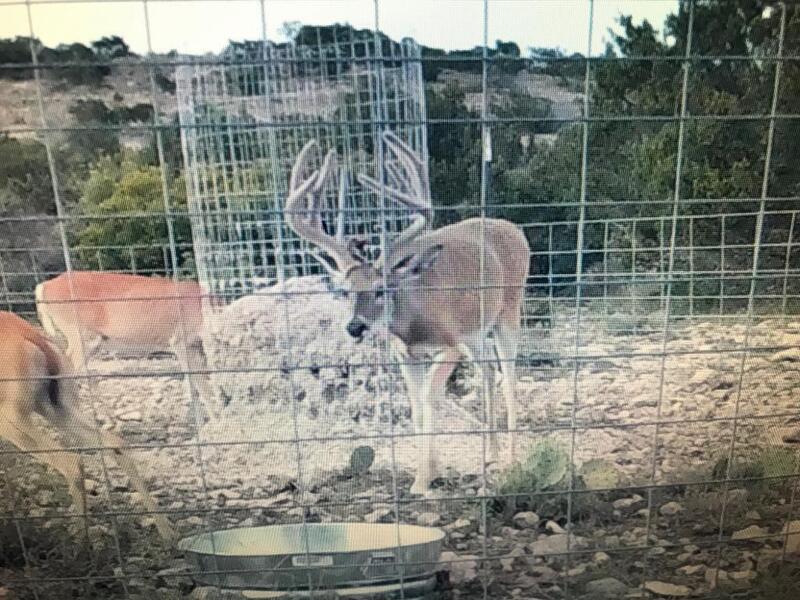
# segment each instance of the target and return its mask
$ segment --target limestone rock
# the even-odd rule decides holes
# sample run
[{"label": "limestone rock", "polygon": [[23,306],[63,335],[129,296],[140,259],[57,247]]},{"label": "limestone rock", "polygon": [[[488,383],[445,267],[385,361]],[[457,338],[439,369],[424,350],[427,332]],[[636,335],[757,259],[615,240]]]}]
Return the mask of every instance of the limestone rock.
[{"label": "limestone rock", "polygon": [[744,540],[766,536],[770,533],[765,529],[756,525],[752,525],[734,532],[731,537],[732,540]]},{"label": "limestone rock", "polygon": [[520,512],[514,515],[513,520],[514,524],[521,528],[528,528],[537,527],[540,521],[540,517],[534,512],[527,511],[525,512]]},{"label": "limestone rock", "polygon": [[795,520],[788,523],[784,528],[782,533],[786,535],[785,548],[787,554],[800,554],[800,520]]},{"label": "limestone rock", "polygon": [[728,575],[727,571],[720,569],[711,568],[707,568],[704,577],[706,581],[713,590],[718,583],[724,582],[728,580]]},{"label": "limestone rock", "polygon": [[686,565],[679,568],[678,572],[684,575],[689,575],[689,576],[698,574],[706,569],[705,565]]},{"label": "limestone rock", "polygon": [[189,600],[244,600],[245,596],[239,592],[231,590],[224,590],[210,586],[202,586],[194,589],[189,596]]},{"label": "limestone rock", "polygon": [[377,509],[368,514],[364,518],[365,522],[370,523],[377,523],[381,522],[390,515],[391,515],[392,511],[390,508],[377,508]]},{"label": "limestone rock", "polygon": [[610,561],[610,557],[606,552],[599,551],[594,554],[593,559],[596,564],[604,564]]},{"label": "limestone rock", "polygon": [[586,542],[585,538],[569,534],[556,534],[548,536],[544,536],[529,545],[529,550],[536,555],[561,554],[586,546]]},{"label": "limestone rock", "polygon": [[613,600],[624,597],[628,591],[629,587],[616,578],[608,577],[587,582],[585,589],[589,597],[593,598]]},{"label": "limestone rock", "polygon": [[640,495],[635,495],[629,498],[624,498],[616,500],[612,503],[613,507],[618,510],[629,508],[645,500]]},{"label": "limestone rock", "polygon": [[450,582],[456,585],[470,582],[476,579],[478,575],[477,571],[478,567],[478,557],[474,555],[459,555],[453,552],[442,552],[440,556],[440,563],[443,569],[449,571],[450,575]]},{"label": "limestone rock", "polygon": [[442,518],[438,513],[426,512],[427,513],[422,513],[417,516],[417,523],[422,526],[433,527],[437,525],[441,522]]},{"label": "limestone rock", "polygon": [[692,591],[689,587],[681,585],[677,585],[666,582],[656,581],[647,581],[644,585],[645,589],[651,592],[662,596],[673,597],[682,597],[689,596]]},{"label": "limestone rock", "polygon": [[800,361],[800,348],[792,348],[781,351],[775,353],[770,356],[770,360],[773,362],[796,362]]},{"label": "limestone rock", "polygon": [[562,528],[559,524],[551,520],[546,523],[545,527],[548,532],[555,534],[563,534],[567,533],[565,529]]},{"label": "limestone rock", "polygon": [[673,516],[684,510],[683,509],[682,505],[677,502],[669,502],[660,507],[659,511],[661,515],[666,516]]}]

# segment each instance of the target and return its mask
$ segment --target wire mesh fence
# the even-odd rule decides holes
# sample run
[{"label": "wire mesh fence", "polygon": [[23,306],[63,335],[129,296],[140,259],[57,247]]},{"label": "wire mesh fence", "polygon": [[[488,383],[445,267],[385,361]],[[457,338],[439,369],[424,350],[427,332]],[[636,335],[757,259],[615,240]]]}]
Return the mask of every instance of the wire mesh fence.
[{"label": "wire mesh fence", "polygon": [[[348,38],[338,41],[334,28],[332,44],[323,45],[319,29],[316,46],[307,44],[278,48],[256,44],[237,53],[235,65],[181,67],[176,79],[189,184],[190,207],[199,215],[192,224],[199,278],[212,293],[233,297],[252,290],[249,283],[256,279],[272,283],[283,279],[285,269],[290,268],[303,275],[319,270],[294,248],[299,242],[280,220],[281,199],[288,191],[285,185],[295,157],[312,137],[340,150],[343,165],[338,192],[341,198],[331,197],[326,212],[343,235],[370,234],[375,237],[384,225],[379,211],[348,178],[368,166],[376,174],[374,141],[382,123],[397,123],[397,130],[426,161],[424,95],[418,47],[411,41],[384,44],[370,32],[358,39],[351,30]],[[226,288],[236,284],[237,295]]]},{"label": "wire mesh fence", "polygon": [[[704,1],[625,3],[569,0],[410,2],[420,15],[401,27],[393,2],[135,1],[113,3],[52,1],[0,2],[16,37],[0,43],[0,308],[40,325],[75,368],[44,375],[81,388],[70,399],[95,428],[122,436],[158,507],[152,508],[112,462],[106,438],[64,441],[83,463],[89,512],[77,515],[62,484],[34,461],[64,453],[46,445],[0,445],[0,592],[16,597],[203,597],[207,586],[308,595],[313,592],[363,593],[466,598],[795,597],[800,543],[797,385],[800,356],[799,169],[800,7],[793,3]],[[254,37],[213,54],[154,51],[193,32],[191,11],[237,15]],[[580,15],[580,53],[506,43],[507,11],[539,28],[554,8]],[[49,48],[38,36],[72,5],[127,32],[137,18],[138,55],[119,37]],[[365,523],[366,551],[350,572],[336,549],[316,537],[322,524]],[[43,375],[0,368],[0,418],[22,424],[18,387]],[[442,27],[468,30],[466,50],[440,50],[434,41],[414,39],[418,24],[436,18]],[[408,554],[409,524],[439,528],[443,552],[434,558]],[[205,563],[155,536],[163,515],[183,538],[199,534]],[[609,10],[629,13],[662,4],[664,28],[623,19],[604,37]],[[238,549],[211,531],[279,525],[296,529],[253,530]],[[308,10],[348,25],[311,26]],[[429,216],[412,242],[396,240],[419,222]],[[286,564],[253,559],[247,554],[281,554]],[[314,137],[320,146],[300,162],[301,149]],[[9,328],[0,355],[13,356]],[[328,151],[338,156],[337,168],[326,171]],[[272,39],[283,19],[283,42]]]}]

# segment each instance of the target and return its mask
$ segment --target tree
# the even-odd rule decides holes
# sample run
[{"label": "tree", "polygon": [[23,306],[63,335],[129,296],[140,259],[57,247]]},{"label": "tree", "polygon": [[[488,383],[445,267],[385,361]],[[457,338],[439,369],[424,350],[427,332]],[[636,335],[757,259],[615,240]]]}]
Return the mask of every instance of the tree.
[{"label": "tree", "polygon": [[[430,163],[430,181],[432,194],[438,205],[475,205],[479,202],[480,176],[478,159],[480,155],[480,127],[473,124],[460,124],[458,120],[465,120],[473,116],[465,105],[466,94],[458,81],[450,81],[439,93],[428,87],[426,98],[427,112],[429,119],[452,120],[456,123],[442,123],[429,125],[428,144]],[[443,210],[436,213],[437,221],[442,224],[456,220],[465,214],[463,210]]]},{"label": "tree", "polygon": [[280,28],[280,32],[282,36],[288,40],[295,40],[303,26],[303,24],[299,21],[292,21],[284,22]]},{"label": "tree", "polygon": [[79,99],[69,107],[69,113],[73,115],[77,123],[82,125],[89,124],[113,124],[115,121],[113,111],[107,107],[103,100],[91,99]]},{"label": "tree", "polygon": [[[91,48],[79,43],[61,44],[54,48],[45,47],[37,40],[22,36],[18,36],[12,39],[0,39],[0,63],[26,65],[32,64],[31,49],[32,44],[40,63],[52,65],[65,65],[59,67],[49,68],[43,72],[49,77],[65,80],[74,85],[98,85],[110,72],[110,68],[104,65],[90,64],[99,61],[109,61],[114,59],[132,55],[126,42],[119,36],[104,37],[91,43]],[[7,67],[0,69],[0,79],[25,80],[33,77],[33,69]]]},{"label": "tree", "polygon": [[[587,214],[613,222],[623,217],[669,217],[675,188],[681,94],[688,13],[683,9],[666,20],[662,34],[647,21],[635,25],[630,17],[623,17],[603,60],[592,64],[591,114],[595,116],[625,116],[630,120],[597,120],[588,126]],[[684,123],[680,197],[709,201],[681,207],[698,215],[756,210],[757,203],[719,202],[727,198],[759,198],[764,174],[768,120],[776,64],[767,58],[775,54],[781,13],[766,13],[758,0],[709,1],[695,4],[693,53],[702,56],[752,56],[751,60],[692,60],[689,69],[687,112],[693,117]],[[495,179],[495,194],[509,202],[527,203],[546,197],[550,203],[573,202],[580,196],[580,160],[583,150],[577,140],[580,128],[562,129],[551,149],[533,154],[529,165],[515,168]],[[800,147],[800,123],[779,118],[776,122],[768,194],[774,197],[795,196],[800,190],[796,160]],[[790,61],[784,63],[778,112],[796,114],[800,109],[800,70]],[[665,241],[658,220],[639,221],[635,231],[626,229],[638,248],[663,247]],[[754,244],[754,218],[728,218],[726,236],[728,244]],[[788,5],[784,54],[797,53],[800,37],[800,6]],[[693,244],[714,246],[720,243],[719,219],[698,219]],[[584,269],[601,256],[586,249],[604,247],[600,229],[588,224],[584,231]],[[771,221],[765,234],[784,241],[788,234],[788,219]],[[553,215],[572,223],[578,218],[574,210],[553,208],[535,217],[538,222]],[[728,252],[728,264],[747,269],[752,252]],[[681,220],[677,234],[680,244],[688,244],[686,223]],[[515,219],[528,222],[533,215],[524,207],[516,209]],[[559,274],[572,272],[575,259],[568,263],[553,266]],[[708,264],[706,269],[718,269],[720,265]],[[673,118],[653,121],[652,116]],[[741,119],[742,115],[765,117]],[[686,260],[679,252],[676,261]]]},{"label": "tree", "polygon": [[507,57],[518,58],[522,55],[519,47],[516,43],[512,42],[504,42],[501,40],[497,40],[496,45],[497,53],[502,56]]},{"label": "tree", "polygon": [[22,140],[0,135],[0,189],[7,189],[6,202],[0,211],[2,215],[39,214],[55,214],[55,208],[52,187],[45,146],[34,140]]},{"label": "tree", "polygon": [[[31,51],[31,38],[20,36],[11,39],[0,39],[0,63],[23,65],[27,65],[32,62]],[[33,70],[20,68],[6,67],[8,68],[0,68],[0,79],[21,80],[29,79],[33,78]],[[42,46],[37,40],[33,40],[34,49],[38,49]]]},{"label": "tree", "polygon": [[125,57],[131,55],[128,44],[120,37],[115,35],[113,36],[103,37],[98,40],[92,42],[91,46],[97,56],[106,60]]},{"label": "tree", "polygon": [[[176,114],[172,119],[170,123],[165,125],[161,130],[161,141],[164,154],[164,163],[173,177],[177,177],[181,175],[184,167],[181,140],[181,135],[179,118]],[[160,164],[158,151],[157,137],[155,133],[150,137],[147,146],[140,152],[139,159],[142,164],[153,166],[157,166]]]},{"label": "tree", "polygon": [[[90,268],[129,269],[131,264],[131,247],[139,248],[134,253],[137,268],[159,273],[164,271],[164,249],[170,247],[164,203],[160,168],[141,164],[136,157],[104,157],[92,171],[83,191],[79,206],[83,214],[92,217],[73,235],[82,265]],[[191,260],[191,232],[188,217],[180,216],[173,218],[174,234],[179,253],[179,267]],[[186,214],[186,187],[182,176],[169,182],[168,189],[172,211]]]},{"label": "tree", "polygon": [[67,132],[60,152],[70,163],[68,167],[70,171],[83,173],[87,168],[102,156],[111,156],[119,153],[121,149],[118,133],[113,127],[117,122],[114,112],[110,109],[100,100],[77,100],[68,110],[75,118],[75,123],[78,127]]},{"label": "tree", "polygon": [[92,49],[80,43],[61,44],[55,48],[43,48],[39,56],[41,62],[53,65],[62,65],[47,70],[48,76],[65,80],[73,85],[99,85],[110,72],[110,66],[93,64],[98,58]]},{"label": "tree", "polygon": [[531,60],[530,68],[535,71],[561,78],[563,84],[574,83],[585,75],[585,57],[581,54],[576,52],[569,55],[559,48],[528,47],[528,56]]},{"label": "tree", "polygon": [[[715,115],[722,118],[714,120],[693,120],[685,126],[682,196],[698,198],[752,197],[759,196],[767,129],[765,120],[733,120],[736,116],[768,113],[774,75],[774,63],[752,60],[698,61],[691,62],[687,110],[692,115]],[[593,114],[654,115],[679,115],[682,68],[679,61],[609,61],[600,63],[596,71],[597,87],[593,95]],[[714,1],[696,5],[693,36],[696,54],[713,56],[736,55],[767,56],[774,54],[779,24],[778,10],[765,18],[762,3],[755,0],[737,0],[733,2]],[[677,153],[677,128],[675,122],[656,125],[642,122],[631,125],[615,123],[597,125],[604,139],[615,141],[622,135],[635,144],[630,155],[633,165],[626,172],[638,174],[641,190],[659,194],[663,200],[675,192],[664,165],[674,165]],[[659,39],[656,30],[646,21],[637,27],[629,17],[620,18],[621,32],[614,37],[615,48],[609,48],[607,56],[681,57],[684,52],[688,14],[684,11],[669,17],[665,24],[665,37],[675,39],[675,45],[670,45]],[[797,191],[797,176],[792,182],[786,168],[797,147],[790,123],[779,123],[774,150],[771,195],[791,195]],[[789,15],[786,39],[792,45],[800,28],[800,8],[788,6]],[[784,93],[781,112],[792,113],[800,110],[799,95]],[[798,89],[798,72],[784,69],[783,90]]]}]

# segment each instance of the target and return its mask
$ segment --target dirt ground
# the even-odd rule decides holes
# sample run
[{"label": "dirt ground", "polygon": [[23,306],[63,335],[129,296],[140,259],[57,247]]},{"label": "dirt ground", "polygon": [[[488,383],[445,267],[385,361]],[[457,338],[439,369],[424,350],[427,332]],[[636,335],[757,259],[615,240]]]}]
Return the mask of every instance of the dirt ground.
[{"label": "dirt ground", "polygon": [[[616,473],[612,489],[540,492],[532,489],[498,496],[509,463],[503,452],[498,462],[482,467],[486,436],[482,432],[480,382],[469,369],[462,370],[439,403],[436,444],[442,471],[434,499],[421,499],[408,494],[421,439],[411,436],[408,403],[397,375],[365,364],[340,372],[341,388],[319,387],[319,394],[272,395],[268,389],[223,406],[208,406],[208,423],[195,419],[172,357],[95,360],[91,366],[97,377],[88,382],[86,406],[104,427],[115,429],[131,442],[153,494],[184,536],[214,527],[311,521],[400,521],[440,526],[447,532],[445,547],[450,586],[442,595],[464,598],[534,598],[783,597],[780,585],[800,586],[794,545],[800,546],[800,535],[783,535],[787,521],[797,521],[796,453],[780,441],[791,415],[799,415],[800,321],[762,320],[748,331],[742,320],[672,324],[668,337],[658,330],[620,333],[587,311],[576,340],[574,318],[557,319],[552,329],[529,331],[520,357],[518,402],[523,451],[546,439],[566,449],[576,468],[600,458]],[[208,597],[193,587],[179,554],[160,546],[148,517],[129,516],[137,501],[120,472],[91,455],[86,461],[93,516],[89,529],[97,547],[109,547],[108,562],[70,557],[99,580],[76,579],[68,597]],[[58,576],[56,565],[69,565],[59,533],[69,509],[62,487],[48,489],[54,480],[26,458],[2,456],[0,462],[12,496],[24,498],[15,514],[37,517],[23,533],[35,537],[38,526],[51,530],[56,550],[29,558],[27,573],[32,577]],[[727,456],[746,466],[774,449],[779,461],[794,456],[789,470],[767,470],[768,481],[725,480]],[[376,455],[370,473],[354,478],[347,469],[352,451],[370,445]],[[11,560],[16,531],[2,535],[0,567],[20,577],[26,567]],[[215,380],[224,387],[227,378],[258,377],[252,373],[231,372]],[[283,377],[316,377],[308,365]],[[352,378],[368,392],[349,398]],[[27,597],[31,590],[17,586],[9,593]]]}]

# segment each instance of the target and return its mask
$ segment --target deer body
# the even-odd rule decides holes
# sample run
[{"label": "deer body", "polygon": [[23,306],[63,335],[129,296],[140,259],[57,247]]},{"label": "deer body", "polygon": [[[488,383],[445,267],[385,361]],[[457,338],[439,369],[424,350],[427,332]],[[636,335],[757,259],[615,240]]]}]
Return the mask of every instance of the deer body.
[{"label": "deer body", "polygon": [[[386,163],[389,186],[359,174],[361,184],[419,212],[414,221],[389,247],[384,257],[369,262],[358,242],[345,243],[341,237],[328,235],[322,226],[320,208],[322,192],[334,169],[335,152],[328,153],[320,170],[303,180],[307,157],[315,142],[308,143],[298,156],[292,174],[286,206],[287,222],[299,236],[326,251],[336,266],[321,262],[354,297],[353,314],[346,331],[357,340],[368,330],[386,323],[409,394],[415,430],[422,436],[422,450],[412,493],[426,494],[437,472],[434,430],[436,404],[443,395],[447,380],[460,359],[478,360],[491,386],[493,357],[489,353],[493,349],[501,366],[510,437],[510,456],[515,454],[516,404],[516,363],[522,306],[530,258],[529,243],[520,229],[510,222],[497,219],[470,219],[431,231],[422,231],[431,219],[427,166],[396,135],[386,132],[382,141],[401,166]],[[491,429],[497,430],[491,388],[487,406]],[[493,452],[497,449],[496,433],[491,436]]]},{"label": "deer body", "polygon": [[[401,340],[412,356],[463,344],[477,350],[481,337],[502,323],[519,321],[524,282],[527,277],[528,263],[517,258],[528,249],[527,240],[517,227],[505,220],[487,219],[482,223],[476,218],[449,225],[420,236],[413,241],[391,249],[384,263],[394,265],[408,256],[421,256],[431,249],[441,247],[434,263],[420,274],[418,285],[411,287],[402,286],[402,278],[388,281],[389,288],[393,290],[389,332]],[[380,272],[371,268],[366,278],[358,272],[365,267],[357,267],[352,276],[356,293],[367,291],[383,278]],[[355,306],[353,323],[360,322],[362,306]],[[484,255],[482,267],[479,260],[482,251]],[[382,311],[375,318],[383,319]],[[369,297],[361,296],[368,303]]]},{"label": "deer body", "polygon": [[[183,370],[207,370],[207,365],[202,343],[203,319],[203,291],[199,284],[192,282],[176,282],[168,279],[125,274],[70,271],[36,286],[36,300],[39,319],[48,334],[55,339],[63,339],[66,345],[65,354],[75,368],[82,368],[87,360],[103,349],[114,350],[133,350],[141,352],[167,351],[175,354]],[[190,383],[200,396],[210,401],[215,395],[206,374],[190,376]]]},{"label": "deer body", "polygon": [[[72,378],[70,364],[54,344],[39,331],[20,318],[10,313],[0,312],[0,436],[24,451],[37,451],[36,458],[52,467],[66,479],[71,496],[79,513],[84,514],[86,509],[83,476],[79,456],[69,451],[50,434],[38,430],[33,415],[38,415],[71,444],[82,444],[95,447],[102,446],[112,450],[120,467],[124,470],[149,512],[157,509],[132,459],[125,453],[123,440],[112,433],[89,426],[75,410],[78,387],[76,379]],[[164,539],[173,537],[172,530],[163,515],[155,515],[155,524]]]}]

